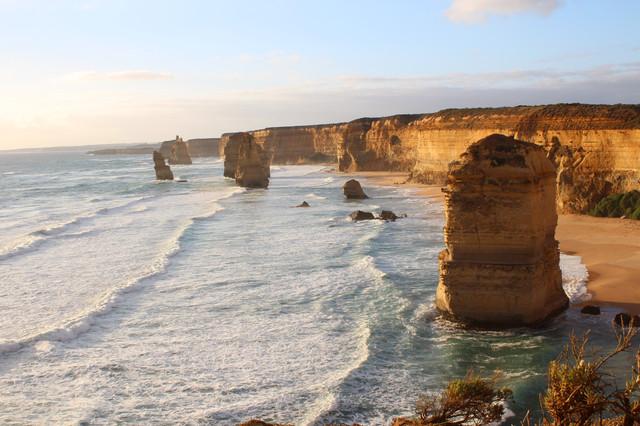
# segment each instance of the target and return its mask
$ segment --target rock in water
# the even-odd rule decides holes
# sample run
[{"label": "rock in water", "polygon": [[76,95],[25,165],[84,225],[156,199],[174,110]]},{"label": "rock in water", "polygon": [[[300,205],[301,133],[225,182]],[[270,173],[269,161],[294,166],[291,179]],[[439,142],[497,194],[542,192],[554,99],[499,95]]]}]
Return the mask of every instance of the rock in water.
[{"label": "rock in water", "polygon": [[192,162],[187,145],[182,139],[182,138],[176,135],[176,139],[171,148],[171,154],[169,158],[169,165],[184,164],[188,165],[192,164]]},{"label": "rock in water", "polygon": [[379,219],[387,221],[394,221],[399,218],[394,212],[385,210],[382,210]]},{"label": "rock in water", "polygon": [[601,311],[600,307],[592,305],[587,305],[582,308],[580,312],[583,314],[592,315],[600,315]]},{"label": "rock in water", "polygon": [[364,192],[359,182],[355,179],[351,179],[344,184],[343,188],[344,196],[348,199],[364,199],[369,198]]},{"label": "rock in water", "polygon": [[374,220],[375,218],[374,214],[370,212],[367,212],[358,210],[356,211],[355,211],[350,214],[350,218],[354,221],[370,220]]},{"label": "rock in water", "polygon": [[559,259],[558,243],[555,238],[557,219],[555,199],[556,193],[554,164],[547,158],[543,147],[502,135],[494,134],[471,145],[458,160],[450,164],[445,195],[446,224],[444,231],[446,248],[440,253],[440,277],[436,297],[436,304],[439,310],[462,321],[484,325],[507,327],[537,324],[567,308],[569,301],[563,290]]},{"label": "rock in water", "polygon": [[301,208],[307,208],[311,206],[305,201],[302,202],[302,203],[296,206],[296,207]]},{"label": "rock in water", "polygon": [[173,174],[169,166],[165,164],[165,160],[163,156],[158,151],[154,151],[153,154],[154,166],[157,180],[173,180],[174,178]]},{"label": "rock in water", "polygon": [[237,184],[244,187],[253,188],[267,188],[269,183],[270,171],[270,158],[267,151],[260,145],[255,142],[253,136],[248,133],[244,132],[234,134],[230,136],[225,148],[224,176],[234,178]]}]

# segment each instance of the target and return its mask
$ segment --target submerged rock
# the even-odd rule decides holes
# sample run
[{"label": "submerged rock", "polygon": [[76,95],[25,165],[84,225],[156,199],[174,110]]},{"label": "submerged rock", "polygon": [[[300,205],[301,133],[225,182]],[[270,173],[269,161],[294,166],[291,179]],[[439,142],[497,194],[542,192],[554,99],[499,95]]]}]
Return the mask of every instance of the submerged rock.
[{"label": "submerged rock", "polygon": [[601,313],[600,307],[592,305],[586,305],[581,309],[581,313],[583,314],[592,315],[600,315]]},{"label": "submerged rock", "polygon": [[542,147],[502,135],[494,134],[471,145],[459,160],[450,164],[445,197],[446,224],[444,231],[446,248],[440,254],[440,278],[436,296],[436,304],[439,310],[459,320],[484,325],[511,327],[537,324],[567,308],[569,301],[563,290],[559,259],[558,243],[555,238],[557,219],[555,199],[556,191],[554,166]]},{"label": "submerged rock", "polygon": [[169,157],[169,165],[181,164],[188,165],[193,164],[189,153],[188,147],[181,137],[177,136],[176,135],[176,139],[171,148],[171,153]]},{"label": "submerged rock", "polygon": [[311,206],[305,201],[302,202],[302,203],[296,206],[296,207],[301,208],[307,208]]},{"label": "submerged rock", "polygon": [[244,132],[234,134],[230,136],[225,148],[224,176],[234,178],[237,184],[244,187],[253,188],[267,188],[269,183],[270,171],[270,159],[266,150],[260,145],[255,142],[253,136],[248,133]]},{"label": "submerged rock", "polygon": [[164,157],[157,151],[153,151],[154,168],[155,170],[157,180],[173,180],[174,178],[173,174],[169,166],[166,165]]},{"label": "submerged rock", "polygon": [[371,220],[372,220],[376,219],[373,213],[358,210],[356,211],[355,211],[350,214],[350,218],[354,221]]},{"label": "submerged rock", "polygon": [[367,199],[368,197],[364,192],[359,182],[355,179],[351,179],[344,184],[343,188],[344,196],[348,199]]}]

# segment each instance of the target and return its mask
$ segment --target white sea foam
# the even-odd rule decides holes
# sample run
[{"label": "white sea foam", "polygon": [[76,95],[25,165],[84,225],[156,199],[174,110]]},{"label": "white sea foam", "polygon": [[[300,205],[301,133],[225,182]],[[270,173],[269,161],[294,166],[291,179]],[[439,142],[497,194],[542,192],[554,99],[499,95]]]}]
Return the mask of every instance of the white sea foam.
[{"label": "white sea foam", "polygon": [[328,199],[325,197],[323,197],[313,193],[308,193],[310,194],[306,194],[305,197],[313,199],[324,200]]},{"label": "white sea foam", "polygon": [[164,250],[155,257],[145,271],[140,275],[106,291],[100,296],[95,304],[68,318],[59,324],[37,332],[16,341],[0,341],[0,353],[14,352],[28,345],[46,341],[67,341],[72,340],[89,329],[99,317],[111,311],[123,295],[140,287],[149,280],[166,271],[171,258],[179,252],[181,247],[181,240],[185,233],[196,221],[211,218],[223,208],[217,207],[203,215],[193,217],[178,227],[169,240],[165,243]]},{"label": "white sea foam", "polygon": [[373,257],[368,255],[361,258],[355,262],[354,267],[363,273],[375,278],[379,279],[384,278],[387,274],[383,271],[378,268]]},{"label": "white sea foam", "polygon": [[563,287],[571,303],[579,303],[587,301],[591,299],[592,295],[588,293],[587,284],[589,276],[586,266],[583,264],[580,256],[561,254],[560,257],[560,266],[562,273]]},{"label": "white sea foam", "polygon": [[[48,224],[38,229],[20,237],[0,248],[0,262],[15,256],[27,253],[35,249],[42,243],[52,238],[58,238],[64,236],[65,232],[78,225],[82,224],[99,216],[117,212],[135,205],[152,197],[139,197],[115,206],[103,207],[92,212],[83,214],[75,217],[67,221],[53,224]],[[73,236],[78,236],[83,234],[70,234]]]},{"label": "white sea foam", "polygon": [[338,402],[336,393],[337,391],[337,386],[341,384],[351,373],[359,368],[368,360],[370,353],[368,345],[371,331],[365,323],[361,323],[358,334],[358,344],[355,351],[358,355],[351,364],[331,375],[321,386],[325,388],[324,396],[319,399],[306,413],[300,424],[305,426],[316,424],[321,418],[325,414],[337,408]]},{"label": "white sea foam", "polygon": [[332,184],[335,180],[335,178],[331,176],[330,176],[323,179],[322,178],[322,183],[315,185],[311,185],[314,186],[326,186]]}]

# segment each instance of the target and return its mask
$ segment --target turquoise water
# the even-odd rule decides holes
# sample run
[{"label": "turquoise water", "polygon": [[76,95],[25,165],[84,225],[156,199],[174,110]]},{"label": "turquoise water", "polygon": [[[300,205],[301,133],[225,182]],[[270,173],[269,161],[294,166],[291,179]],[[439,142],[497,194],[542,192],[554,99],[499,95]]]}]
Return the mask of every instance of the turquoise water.
[{"label": "turquoise water", "polygon": [[[222,161],[202,158],[192,166],[173,166],[174,174],[188,183],[155,182],[150,157],[95,157],[77,152],[61,153],[0,154],[0,362],[0,422],[4,424],[199,424],[230,425],[253,417],[305,425],[332,422],[386,424],[395,416],[411,414],[418,394],[439,390],[449,379],[462,376],[470,369],[486,374],[502,371],[502,381],[515,389],[515,402],[508,407],[518,415],[538,404],[537,394],[544,388],[546,363],[556,356],[570,332],[591,329],[596,345],[611,346],[610,309],[600,317],[583,317],[573,308],[545,328],[496,332],[465,330],[437,317],[432,305],[438,277],[437,253],[442,249],[442,206],[405,189],[365,186],[371,200],[346,202],[339,189],[347,179],[320,166],[274,166],[270,189],[245,191],[222,177]],[[355,209],[380,211],[383,207],[409,216],[394,223],[374,222],[352,223],[346,216]],[[564,276],[573,293],[580,294],[580,258],[563,257]],[[632,357],[619,358],[614,371],[626,371]],[[292,208],[304,200],[312,204],[310,209]]]}]

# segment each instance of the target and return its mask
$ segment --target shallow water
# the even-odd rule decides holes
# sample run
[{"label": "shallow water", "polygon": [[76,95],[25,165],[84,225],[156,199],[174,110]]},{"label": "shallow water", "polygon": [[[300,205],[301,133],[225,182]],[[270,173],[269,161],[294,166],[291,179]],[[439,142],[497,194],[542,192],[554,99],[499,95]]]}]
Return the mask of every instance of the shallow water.
[{"label": "shallow water", "polygon": [[[584,318],[573,308],[545,328],[496,332],[465,330],[436,317],[432,304],[438,277],[437,256],[442,247],[442,207],[406,189],[368,187],[369,201],[343,201],[340,188],[346,179],[316,166],[280,166],[273,169],[270,189],[245,191],[222,177],[222,162],[213,159],[199,160],[192,166],[173,166],[174,173],[188,183],[155,182],[150,157],[94,157],[79,153],[0,154],[0,363],[0,423],[78,423],[231,424],[253,417],[303,424],[320,424],[331,421],[385,424],[394,416],[411,414],[418,394],[439,389],[451,378],[462,376],[470,369],[487,374],[502,371],[502,381],[515,389],[516,402],[509,406],[517,415],[538,404],[537,395],[544,387],[546,363],[556,355],[570,332],[591,329],[596,344],[609,347],[613,341],[608,323],[615,312],[607,311],[599,318]],[[566,286],[577,299],[584,297],[584,269],[575,257],[562,257]],[[348,214],[355,209],[389,209],[409,216],[394,223],[348,221]],[[631,357],[619,358],[616,369],[627,372]],[[305,200],[313,206],[307,209],[291,208]]]}]

